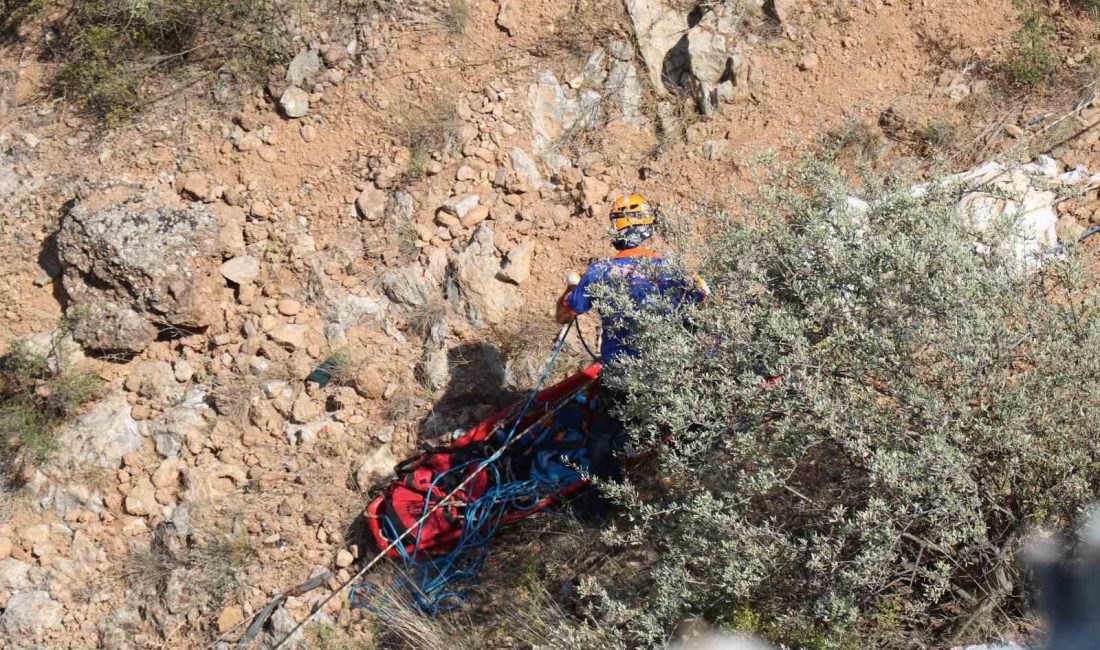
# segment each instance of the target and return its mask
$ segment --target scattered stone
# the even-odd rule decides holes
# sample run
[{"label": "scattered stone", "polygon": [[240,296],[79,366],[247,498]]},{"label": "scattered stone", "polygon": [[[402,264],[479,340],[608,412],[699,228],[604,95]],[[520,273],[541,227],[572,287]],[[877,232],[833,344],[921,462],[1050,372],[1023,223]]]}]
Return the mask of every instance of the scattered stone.
[{"label": "scattered stone", "polygon": [[290,84],[296,86],[305,86],[322,68],[322,64],[321,59],[317,51],[312,49],[303,49],[293,58],[288,66],[286,76],[286,81]]},{"label": "scattered stone", "polygon": [[158,505],[155,498],[155,488],[151,481],[145,476],[141,476],[127,495],[124,504],[127,513],[136,516],[147,516],[153,514],[156,510]]},{"label": "scattered stone", "polygon": [[240,286],[252,283],[260,276],[260,263],[258,259],[249,255],[234,257],[222,264],[219,270],[222,276],[228,280]]},{"label": "scattered stone", "polygon": [[297,86],[291,85],[286,88],[281,97],[279,103],[280,107],[285,115],[289,118],[300,118],[305,116],[309,113],[310,107],[310,95]]},{"label": "scattered stone", "polygon": [[765,11],[778,22],[783,23],[789,22],[793,17],[799,6],[798,0],[765,0]]},{"label": "scattered stone", "polygon": [[293,316],[298,314],[301,310],[301,305],[298,301],[290,299],[282,299],[277,304],[277,311],[284,316]]},{"label": "scattered stone", "polygon": [[465,216],[461,220],[461,225],[467,228],[471,228],[479,224],[488,218],[490,211],[488,206],[480,205],[469,210]]},{"label": "scattered stone", "polygon": [[587,176],[582,180],[581,185],[582,200],[583,206],[589,213],[595,216],[595,210],[599,209],[606,201],[607,196],[610,194],[610,186],[606,183],[592,176]]},{"label": "scattered stone", "polygon": [[291,351],[304,348],[309,330],[308,326],[300,324],[286,324],[284,323],[276,326],[268,332],[268,336],[275,342],[285,348]]},{"label": "scattered stone", "polygon": [[1003,128],[1004,132],[1009,136],[1016,139],[1020,139],[1025,136],[1026,132],[1023,128],[1013,123],[1006,123]]},{"label": "scattered stone", "polygon": [[303,390],[295,400],[293,404],[291,413],[293,418],[297,423],[304,424],[311,422],[321,415],[321,409],[309,395]]},{"label": "scattered stone", "polygon": [[515,0],[499,0],[499,7],[496,19],[496,25],[511,37],[514,35],[520,20],[520,11],[516,6]]},{"label": "scattered stone", "polygon": [[382,445],[360,463],[355,473],[356,483],[361,490],[367,490],[381,480],[393,475],[397,460],[388,446]]},{"label": "scattered stone", "polygon": [[181,383],[186,383],[190,381],[194,375],[194,368],[185,360],[179,359],[173,362],[173,375],[176,380]]},{"label": "scattered stone", "polygon": [[308,124],[303,124],[299,130],[300,138],[307,143],[312,143],[316,138],[317,132],[315,127]]},{"label": "scattered stone", "polygon": [[0,627],[5,630],[9,639],[20,637],[39,638],[48,630],[61,626],[64,606],[52,599],[47,591],[28,591],[14,594],[8,601],[3,614],[0,618]]},{"label": "scattered stone", "polygon": [[382,374],[377,367],[368,365],[358,371],[353,381],[353,387],[358,394],[363,397],[369,399],[381,399],[384,395],[387,383]]},{"label": "scattered stone", "polygon": [[205,175],[197,173],[191,173],[183,176],[179,179],[178,186],[180,193],[185,197],[200,201],[206,201],[210,194],[210,186],[209,181]]},{"label": "scattered stone", "polygon": [[820,57],[815,52],[811,52],[800,59],[796,66],[803,71],[813,71],[820,67]]},{"label": "scattered stone", "polygon": [[509,252],[499,274],[500,279],[519,285],[530,276],[534,245],[533,241],[525,240],[512,248]]},{"label": "scattered stone", "polygon": [[224,608],[220,613],[217,619],[217,627],[220,634],[225,634],[236,628],[244,619],[244,614],[241,608],[236,606],[230,606]]},{"label": "scattered stone", "polygon": [[13,546],[12,541],[6,537],[0,537],[0,561],[6,560],[10,557]]},{"label": "scattered stone", "polygon": [[703,154],[705,159],[712,161],[718,161],[727,159],[729,155],[731,146],[729,140],[709,140],[704,143],[703,148]]},{"label": "scattered stone", "polygon": [[377,221],[384,216],[387,202],[387,193],[374,187],[367,187],[358,196],[355,202],[355,206],[360,217],[367,221]]},{"label": "scattered stone", "polygon": [[351,565],[354,561],[354,556],[347,549],[341,549],[336,553],[335,563],[338,568],[345,568]]},{"label": "scattered stone", "polygon": [[411,264],[406,266],[386,271],[382,279],[383,289],[388,297],[396,303],[411,307],[419,307],[427,304],[430,290],[419,264]]},{"label": "scattered stone", "polygon": [[464,218],[472,209],[479,205],[480,199],[475,193],[460,197],[454,197],[444,202],[441,209],[447,213],[455,216],[460,219]]}]

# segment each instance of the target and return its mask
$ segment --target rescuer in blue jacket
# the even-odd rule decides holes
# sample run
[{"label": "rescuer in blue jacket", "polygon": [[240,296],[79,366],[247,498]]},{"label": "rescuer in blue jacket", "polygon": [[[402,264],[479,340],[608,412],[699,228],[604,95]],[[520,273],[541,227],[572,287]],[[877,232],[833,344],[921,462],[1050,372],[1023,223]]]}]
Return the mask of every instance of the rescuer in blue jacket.
[{"label": "rescuer in blue jacket", "polygon": [[[589,289],[597,284],[620,281],[628,284],[630,298],[637,304],[643,306],[654,296],[668,297],[674,305],[686,300],[701,302],[710,292],[702,278],[689,278],[674,269],[667,268],[664,260],[648,246],[653,238],[654,211],[646,199],[636,193],[615,200],[610,212],[611,225],[614,232],[613,245],[617,252],[611,258],[594,262],[579,278],[571,277],[569,286],[558,300],[556,318],[561,325],[592,309],[593,301]],[[617,392],[603,387],[599,393],[600,407],[588,430],[589,474],[602,480],[621,481],[623,471],[615,453],[622,448],[625,436],[622,422],[610,412],[623,398]],[[619,314],[601,313],[602,332],[601,359],[606,368],[622,355],[636,356],[638,352],[630,344],[630,320]],[[585,496],[584,510],[596,518],[605,518],[609,507],[596,490],[590,489]]]}]

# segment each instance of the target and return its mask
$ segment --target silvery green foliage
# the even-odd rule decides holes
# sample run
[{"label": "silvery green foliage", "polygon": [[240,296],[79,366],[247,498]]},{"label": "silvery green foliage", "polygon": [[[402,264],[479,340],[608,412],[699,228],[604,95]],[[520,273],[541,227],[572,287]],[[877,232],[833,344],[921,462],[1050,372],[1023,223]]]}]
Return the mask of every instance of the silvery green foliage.
[{"label": "silvery green foliage", "polygon": [[618,308],[638,325],[636,344],[644,354],[607,371],[606,380],[629,393],[621,415],[628,420],[634,449],[655,449],[656,469],[635,473],[635,484],[607,488],[622,505],[622,515],[607,541],[659,550],[642,588],[592,587],[591,619],[620,631],[630,646],[660,646],[682,615],[702,615],[721,625],[747,627],[776,641],[802,647],[889,647],[921,639],[934,645],[1012,626],[1024,603],[1014,555],[1023,534],[1034,525],[1066,526],[1098,492],[1100,392],[1100,322],[1097,297],[1078,251],[1047,259],[1033,275],[1020,274],[1007,238],[1011,222],[979,230],[959,218],[954,206],[963,188],[936,186],[924,197],[884,185],[860,188],[871,208],[858,214],[849,208],[847,179],[827,163],[811,161],[780,173],[742,215],[701,214],[707,234],[695,249],[715,297],[700,307],[636,310],[612,287],[601,298],[603,310]]}]

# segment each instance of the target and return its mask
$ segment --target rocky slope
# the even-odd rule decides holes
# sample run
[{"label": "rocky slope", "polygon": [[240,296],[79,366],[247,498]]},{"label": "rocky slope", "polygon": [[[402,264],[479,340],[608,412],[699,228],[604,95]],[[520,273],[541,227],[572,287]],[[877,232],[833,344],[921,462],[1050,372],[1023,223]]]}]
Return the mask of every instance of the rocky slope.
[{"label": "rocky slope", "polygon": [[[0,328],[15,339],[62,340],[63,362],[92,368],[107,382],[103,395],[59,434],[59,451],[43,463],[22,465],[0,498],[0,644],[9,647],[196,647],[239,638],[247,621],[279,593],[322,571],[332,571],[322,588],[279,606],[266,632],[274,638],[292,628],[369,553],[350,530],[371,486],[419,445],[487,414],[513,391],[528,386],[554,329],[548,318],[564,274],[603,253],[607,201],[628,188],[647,194],[670,210],[727,203],[752,182],[746,161],[770,147],[791,158],[854,118],[909,127],[942,117],[979,136],[990,155],[1045,127],[1026,120],[1055,102],[1043,97],[1003,118],[990,83],[970,61],[1003,58],[1019,20],[1010,2],[718,3],[714,11],[693,12],[662,0],[626,0],[625,4],[479,0],[471,3],[462,36],[437,28],[430,3],[411,3],[358,24],[300,36],[297,55],[267,83],[228,108],[197,98],[154,106],[138,123],[107,132],[38,98],[43,65],[8,49],[0,62],[0,136],[0,225],[7,253],[0,265]],[[1055,176],[1080,164],[1100,169],[1096,107],[1085,101],[1067,119],[1083,133],[1055,149]],[[1057,236],[1070,239],[1100,218],[1093,189],[1065,202],[1048,196]],[[869,147],[883,170],[913,162],[912,142],[872,128]],[[322,616],[367,639],[370,626],[336,597]],[[336,380],[322,388],[305,378],[328,359]]]}]

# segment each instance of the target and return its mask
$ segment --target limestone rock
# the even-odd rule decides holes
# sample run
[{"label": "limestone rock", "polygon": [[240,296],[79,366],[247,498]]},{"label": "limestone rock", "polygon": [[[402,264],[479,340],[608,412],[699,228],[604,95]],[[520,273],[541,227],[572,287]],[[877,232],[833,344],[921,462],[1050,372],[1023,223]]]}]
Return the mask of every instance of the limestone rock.
[{"label": "limestone rock", "polygon": [[29,591],[15,594],[9,599],[4,612],[0,619],[0,627],[5,631],[8,638],[14,640],[20,637],[33,638],[41,637],[47,630],[61,626],[64,606],[51,598],[47,591]]},{"label": "limestone rock", "polygon": [[471,242],[461,254],[457,255],[453,263],[454,276],[465,304],[469,320],[477,327],[497,324],[503,321],[509,312],[523,302],[516,286],[498,279],[500,265],[493,240],[493,231],[484,223],[475,232]]},{"label": "limestone rock", "polygon": [[387,202],[387,193],[374,187],[366,187],[358,196],[355,202],[355,206],[360,217],[367,221],[373,222],[377,221],[383,217],[385,213]]},{"label": "limestone rock", "polygon": [[676,61],[676,56],[683,57],[682,53],[674,50],[688,27],[686,14],[672,5],[666,0],[626,0],[626,6],[632,25],[639,52],[648,70],[652,87],[658,89],[664,88],[664,77],[666,66],[677,70],[683,67],[682,59]]},{"label": "limestone rock", "polygon": [[[139,351],[156,335],[151,323],[164,323],[185,329],[206,327],[213,314],[220,313],[211,303],[218,285],[212,266],[218,250],[218,223],[213,214],[197,204],[184,208],[167,207],[161,200],[116,189],[78,202],[63,218],[58,236],[58,254],[63,270],[63,286],[72,300],[71,308],[80,315],[73,337],[86,347],[104,352]],[[138,317],[146,319],[150,324],[140,324]]]},{"label": "limestone rock", "polygon": [[290,85],[300,86],[305,84],[313,78],[322,68],[322,63],[319,53],[313,49],[303,49],[293,58],[287,68],[286,80]]},{"label": "limestone rock", "polygon": [[203,415],[203,396],[201,391],[193,391],[183,403],[168,409],[150,423],[149,427],[157,453],[164,458],[174,458],[178,456],[185,442],[189,439],[205,439],[208,425]]},{"label": "limestone rock", "polygon": [[310,107],[310,95],[297,86],[292,85],[287,87],[280,97],[279,105],[285,115],[289,118],[300,118],[305,116],[309,113]]},{"label": "limestone rock", "polygon": [[584,112],[580,100],[569,98],[564,89],[552,72],[544,72],[535,83],[531,84],[528,89],[528,101],[530,106],[533,138],[532,145],[535,154],[543,159],[547,165],[556,170],[568,162],[566,158],[559,153],[557,145],[562,136],[578,125],[578,120]]},{"label": "limestone rock", "polygon": [[540,173],[534,160],[524,151],[518,148],[512,148],[509,154],[512,166],[517,176],[526,182],[531,190],[537,191],[542,187],[543,181]]},{"label": "limestone rock", "polygon": [[31,588],[32,584],[29,578],[29,566],[27,563],[11,558],[0,560],[0,592],[7,592],[27,590]]},{"label": "limestone rock", "polygon": [[355,476],[357,484],[361,490],[366,490],[381,480],[393,475],[394,468],[397,464],[397,460],[388,446],[383,445],[379,447],[360,463],[356,470]]},{"label": "limestone rock", "polygon": [[123,455],[141,448],[143,428],[131,415],[131,407],[123,391],[114,391],[90,407],[75,425],[62,430],[57,437],[61,451],[56,459],[61,462],[70,461],[79,464],[87,464],[113,470],[120,468]]},{"label": "limestone rock", "polygon": [[155,488],[150,480],[146,476],[141,476],[129,492],[126,497],[124,504],[127,513],[136,516],[147,516],[155,512],[158,505],[155,498]]},{"label": "limestone rock", "polygon": [[530,275],[534,245],[533,241],[525,240],[512,248],[509,252],[499,274],[501,279],[518,285],[525,281]]},{"label": "limestone rock", "polygon": [[244,285],[252,283],[259,277],[261,268],[259,260],[253,256],[247,255],[243,255],[231,259],[222,264],[219,270],[222,276],[226,279],[238,285]]},{"label": "limestone rock", "polygon": [[406,266],[389,270],[384,274],[382,279],[383,289],[388,297],[396,303],[411,307],[420,307],[426,305],[431,291],[422,270],[418,264],[411,264]]}]

